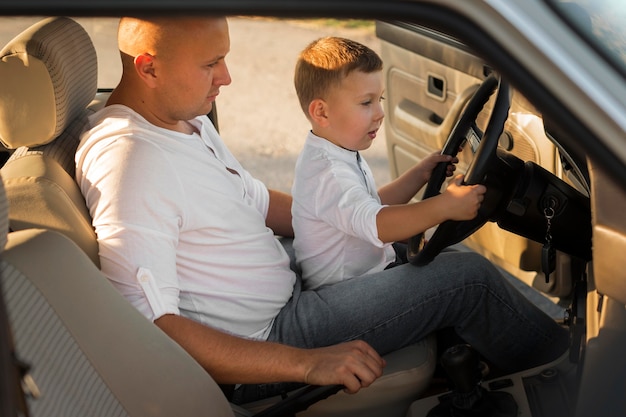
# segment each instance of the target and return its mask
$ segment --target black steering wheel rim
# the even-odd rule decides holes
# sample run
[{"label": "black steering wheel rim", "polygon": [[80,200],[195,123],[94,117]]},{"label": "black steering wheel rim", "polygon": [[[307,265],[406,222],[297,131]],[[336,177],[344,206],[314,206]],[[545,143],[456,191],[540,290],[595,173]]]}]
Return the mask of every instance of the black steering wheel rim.
[{"label": "black steering wheel rim", "polygon": [[[456,156],[459,150],[467,138],[470,128],[481,137],[473,159],[465,175],[464,184],[470,185],[477,184],[484,184],[487,171],[497,158],[496,153],[500,136],[502,134],[510,106],[510,93],[508,83],[491,73],[482,83],[471,98],[458,121],[452,130],[442,150],[442,154]],[[444,249],[463,240],[484,225],[491,215],[481,206],[478,214],[474,219],[465,221],[446,221],[439,225],[431,238],[426,242],[423,232],[409,239],[407,247],[407,257],[410,263],[417,265],[424,265],[429,263]],[[424,193],[423,199],[430,198],[439,194],[442,185],[446,177],[447,163],[442,161],[433,171]],[[484,133],[480,132],[476,127],[475,121],[482,109],[494,92],[496,92],[496,100]]]}]

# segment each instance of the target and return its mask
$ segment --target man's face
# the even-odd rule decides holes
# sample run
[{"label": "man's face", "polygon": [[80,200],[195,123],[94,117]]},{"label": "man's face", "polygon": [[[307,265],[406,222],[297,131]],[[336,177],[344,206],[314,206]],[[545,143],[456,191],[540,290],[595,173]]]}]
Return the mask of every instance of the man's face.
[{"label": "man's face", "polygon": [[177,120],[189,120],[200,115],[205,115],[209,113],[218,94],[221,86],[230,84],[231,80],[229,72],[225,62],[225,57],[230,48],[230,43],[226,19],[207,19],[192,25],[186,30],[187,34],[184,39],[180,39],[177,47],[166,56],[158,59],[161,72],[160,98],[169,114],[169,118]]}]

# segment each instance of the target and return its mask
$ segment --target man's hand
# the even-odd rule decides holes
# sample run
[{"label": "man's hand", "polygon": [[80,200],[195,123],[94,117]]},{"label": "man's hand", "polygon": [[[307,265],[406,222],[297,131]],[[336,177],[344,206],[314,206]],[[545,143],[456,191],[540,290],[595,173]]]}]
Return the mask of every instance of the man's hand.
[{"label": "man's hand", "polygon": [[381,376],[386,363],[371,346],[362,341],[354,341],[338,345],[306,351],[306,368],[304,380],[307,384],[318,385],[333,385],[340,384],[344,386],[347,393],[356,393],[362,388],[371,385],[377,378]]}]

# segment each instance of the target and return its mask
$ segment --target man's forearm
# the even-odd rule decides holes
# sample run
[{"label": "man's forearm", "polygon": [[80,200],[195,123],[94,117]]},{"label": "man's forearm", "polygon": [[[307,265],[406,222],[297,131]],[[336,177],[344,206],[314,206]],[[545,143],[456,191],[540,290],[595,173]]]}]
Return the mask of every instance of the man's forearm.
[{"label": "man's forearm", "polygon": [[183,317],[174,315],[165,315],[156,320],[155,324],[179,344],[206,369],[216,382],[223,384],[246,383],[265,383],[289,381],[298,382],[304,382],[305,372],[303,362],[298,355],[304,354],[300,350],[287,346],[268,342],[256,341],[234,336],[206,326]]},{"label": "man's forearm", "polygon": [[216,382],[221,384],[291,382],[300,382],[316,385],[344,385],[347,392],[353,393],[369,385],[382,375],[385,362],[371,346],[364,342],[356,340],[337,345],[314,349],[301,349],[275,343],[251,340],[231,335],[179,316],[165,315],[156,320],[155,324],[179,344],[206,369]]},{"label": "man's forearm", "polygon": [[288,194],[274,190],[269,190],[270,196],[270,202],[266,222],[267,226],[273,230],[276,235],[286,237],[293,237],[293,232],[291,211],[292,197]]}]

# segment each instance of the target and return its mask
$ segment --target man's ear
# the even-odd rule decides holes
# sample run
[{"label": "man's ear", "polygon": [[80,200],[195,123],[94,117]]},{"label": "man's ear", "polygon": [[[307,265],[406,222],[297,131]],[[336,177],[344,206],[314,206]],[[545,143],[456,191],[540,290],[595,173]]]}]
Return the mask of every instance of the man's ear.
[{"label": "man's ear", "polygon": [[155,59],[151,54],[147,53],[143,53],[134,57],[134,65],[137,73],[139,77],[151,86],[156,78],[154,64]]},{"label": "man's ear", "polygon": [[315,99],[309,104],[308,113],[309,111],[309,116],[313,122],[323,127],[328,126],[328,117],[327,113],[328,109],[327,104],[324,100],[320,99]]}]

